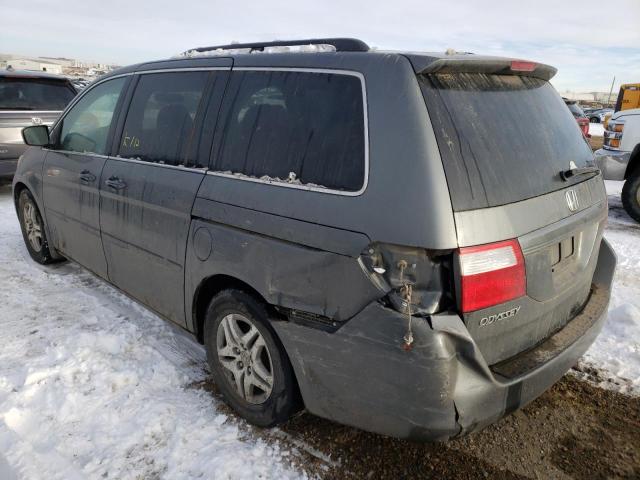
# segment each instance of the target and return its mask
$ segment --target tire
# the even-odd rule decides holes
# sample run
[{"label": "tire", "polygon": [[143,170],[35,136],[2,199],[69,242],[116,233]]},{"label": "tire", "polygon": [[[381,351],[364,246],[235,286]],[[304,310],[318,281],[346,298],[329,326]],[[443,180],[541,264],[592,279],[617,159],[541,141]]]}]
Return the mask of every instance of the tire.
[{"label": "tire", "polygon": [[36,203],[28,189],[24,189],[19,193],[17,210],[24,241],[30,256],[35,262],[45,265],[58,261],[52,256],[47,237],[45,225]]},{"label": "tire", "polygon": [[621,198],[623,206],[626,211],[632,218],[638,222],[640,222],[640,170],[636,169],[627,179],[623,186]]},{"label": "tire", "polygon": [[591,123],[600,123],[600,121],[598,117],[591,117],[590,120]]},{"label": "tire", "polygon": [[258,301],[252,296],[240,290],[230,289],[218,293],[210,302],[206,315],[204,326],[204,340],[208,361],[214,380],[227,404],[251,424],[262,427],[271,427],[287,421],[299,408],[301,404],[297,385],[290,362],[282,345],[269,323],[269,315],[264,304]]}]

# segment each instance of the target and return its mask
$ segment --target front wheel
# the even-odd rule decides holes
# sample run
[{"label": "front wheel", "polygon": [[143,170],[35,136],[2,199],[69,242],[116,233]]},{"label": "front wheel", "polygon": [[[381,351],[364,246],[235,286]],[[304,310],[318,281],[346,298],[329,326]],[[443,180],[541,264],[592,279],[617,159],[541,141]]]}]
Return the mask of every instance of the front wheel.
[{"label": "front wheel", "polygon": [[626,181],[623,187],[621,196],[623,207],[630,216],[637,221],[640,222],[640,170],[637,169]]},{"label": "front wheel", "polygon": [[591,117],[590,120],[591,123],[600,123],[600,121],[598,117]]},{"label": "front wheel", "polygon": [[28,251],[33,260],[43,265],[57,261],[52,257],[46,233],[44,222],[33,197],[27,189],[23,189],[20,193],[18,199],[18,215],[24,240]]},{"label": "front wheel", "polygon": [[241,290],[223,290],[213,298],[208,308],[204,328],[204,339],[208,360],[215,382],[227,403],[241,416],[252,424],[263,427],[270,427],[286,421],[299,407],[299,396],[292,367],[282,345],[270,325],[268,312],[263,304],[250,295]]}]

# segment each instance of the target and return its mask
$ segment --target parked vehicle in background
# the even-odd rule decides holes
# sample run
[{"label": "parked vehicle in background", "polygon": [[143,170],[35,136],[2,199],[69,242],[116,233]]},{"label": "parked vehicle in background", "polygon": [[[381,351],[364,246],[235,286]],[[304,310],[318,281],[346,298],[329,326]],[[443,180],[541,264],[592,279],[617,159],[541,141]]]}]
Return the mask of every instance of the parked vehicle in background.
[{"label": "parked vehicle in background", "polygon": [[[640,82],[635,84],[627,84],[621,85],[614,110],[616,112],[640,108]],[[605,130],[607,127],[607,123],[612,114],[610,113],[605,116],[604,122]]]},{"label": "parked vehicle in background", "polygon": [[595,152],[596,160],[606,179],[613,180],[625,180],[622,192],[622,202],[625,209],[631,217],[640,223],[640,108],[622,110],[614,113],[605,126],[603,147]]},{"label": "parked vehicle in background", "polygon": [[589,120],[580,107],[577,102],[563,97],[565,103],[576,120],[581,131],[584,137],[589,138]]},{"label": "parked vehicle in background", "polygon": [[40,72],[7,69],[0,71],[0,178],[11,178],[15,172],[18,159],[26,149],[21,134],[22,127],[32,125],[51,125],[61,112],[76,94],[76,90],[66,78]]},{"label": "parked vehicle in background", "polygon": [[82,79],[72,79],[71,82],[74,87],[78,92],[82,90],[92,82],[90,80],[86,80],[81,78]]},{"label": "parked vehicle in background", "polygon": [[585,114],[589,119],[590,123],[599,123],[604,122],[606,114],[612,114],[614,110],[609,108],[604,108],[602,109],[597,109]]},{"label": "parked vehicle in background", "polygon": [[[535,399],[561,377],[587,351],[605,321],[616,259],[603,234],[607,216],[606,191],[591,151],[550,80],[556,69],[528,61],[462,54],[372,52],[361,40],[324,39],[208,47],[190,51],[184,58],[134,65],[106,75],[81,93],[51,130],[44,126],[24,128],[23,135],[31,146],[19,164],[12,188],[27,250],[42,265],[66,257],[74,260],[193,334],[205,345],[214,381],[225,399],[242,417],[259,426],[272,426],[285,421],[303,405],[313,414],[382,434],[422,440],[444,440],[479,429]],[[305,49],[282,54],[285,46]]]}]

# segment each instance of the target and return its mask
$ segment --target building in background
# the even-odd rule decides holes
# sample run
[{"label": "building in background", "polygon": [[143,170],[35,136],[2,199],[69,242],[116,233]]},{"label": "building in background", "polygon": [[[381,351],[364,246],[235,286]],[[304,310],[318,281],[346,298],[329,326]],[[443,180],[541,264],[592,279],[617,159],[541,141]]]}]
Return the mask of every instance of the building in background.
[{"label": "building in background", "polygon": [[3,63],[5,68],[10,66],[16,70],[28,70],[39,71],[61,75],[63,74],[63,68],[61,65],[39,58],[10,58]]},{"label": "building in background", "polygon": [[570,100],[577,101],[582,105],[605,106],[612,107],[616,99],[615,94],[610,96],[609,92],[576,92],[566,90],[568,91],[560,92],[561,96]]},{"label": "building in background", "polygon": [[73,79],[85,79],[92,80],[116,68],[116,65],[111,65],[94,62],[86,62],[68,58],[60,57],[24,57],[8,54],[0,54],[0,69],[6,68],[10,66],[17,70],[28,70],[41,71],[54,74],[64,75]]}]

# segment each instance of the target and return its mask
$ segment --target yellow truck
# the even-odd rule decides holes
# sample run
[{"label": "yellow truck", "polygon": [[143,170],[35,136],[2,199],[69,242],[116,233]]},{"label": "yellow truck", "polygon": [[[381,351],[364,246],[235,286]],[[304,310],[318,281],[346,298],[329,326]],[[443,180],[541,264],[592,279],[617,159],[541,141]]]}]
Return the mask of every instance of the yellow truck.
[{"label": "yellow truck", "polygon": [[[624,110],[640,108],[640,83],[633,84],[625,84],[621,85],[614,112],[616,112]],[[603,124],[605,130],[612,115],[611,112],[604,117]]]},{"label": "yellow truck", "polygon": [[627,84],[621,85],[620,90],[616,104],[615,109],[616,113],[618,111],[631,109],[640,108],[640,82],[635,84]]}]

